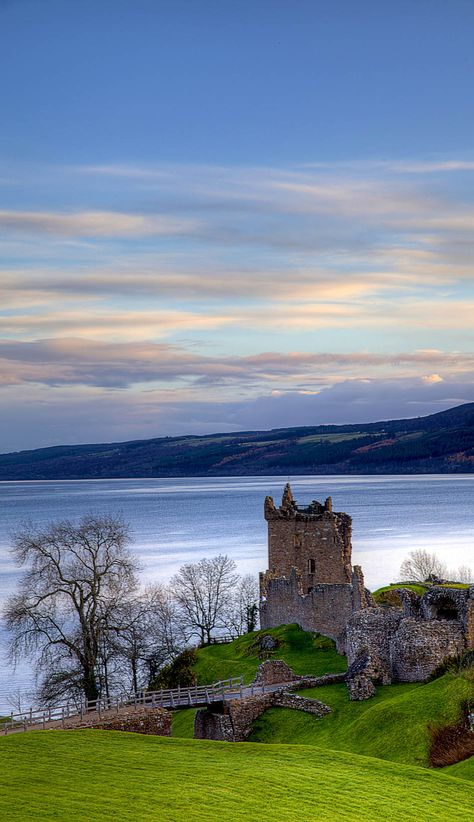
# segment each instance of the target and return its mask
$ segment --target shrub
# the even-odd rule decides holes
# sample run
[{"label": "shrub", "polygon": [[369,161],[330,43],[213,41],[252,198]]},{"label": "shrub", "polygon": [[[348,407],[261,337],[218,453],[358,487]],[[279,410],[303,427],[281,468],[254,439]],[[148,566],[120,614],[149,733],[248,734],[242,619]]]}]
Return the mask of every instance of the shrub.
[{"label": "shrub", "polygon": [[474,734],[470,727],[469,718],[471,707],[467,701],[463,705],[463,714],[461,718],[458,722],[436,729],[431,728],[432,742],[429,753],[429,764],[433,767],[443,767],[454,764],[474,756]]},{"label": "shrub", "polygon": [[196,684],[196,675],[192,669],[197,660],[197,654],[195,648],[186,649],[169,664],[163,668],[155,679],[149,682],[149,690],[155,690],[163,688],[188,687]]}]

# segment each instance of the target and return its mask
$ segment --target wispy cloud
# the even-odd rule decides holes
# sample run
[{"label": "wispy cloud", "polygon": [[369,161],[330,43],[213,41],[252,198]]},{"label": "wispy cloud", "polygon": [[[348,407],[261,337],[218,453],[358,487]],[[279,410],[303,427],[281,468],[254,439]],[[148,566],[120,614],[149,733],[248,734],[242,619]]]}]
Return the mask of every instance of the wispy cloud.
[{"label": "wispy cloud", "polygon": [[163,343],[109,343],[73,338],[29,342],[0,341],[0,380],[4,385],[34,382],[52,385],[82,385],[123,388],[143,383],[182,381],[196,385],[199,392],[204,384],[225,388],[231,384],[238,385],[255,393],[269,386],[287,391],[298,389],[305,392],[349,378],[372,379],[391,373],[432,383],[442,381],[439,371],[449,375],[474,375],[474,355],[434,350],[383,354],[364,352],[327,353],[289,352],[267,352],[246,356],[206,356],[188,349]]},{"label": "wispy cloud", "polygon": [[29,390],[46,403],[64,397],[108,403],[114,393],[127,408],[126,431],[149,430],[148,409],[171,431],[185,425],[187,412],[190,430],[264,423],[284,416],[283,409],[305,420],[311,408],[335,412],[335,402],[352,403],[352,416],[360,407],[386,409],[382,395],[388,384],[399,408],[420,402],[423,409],[465,397],[459,386],[473,382],[474,248],[474,204],[469,181],[474,165],[470,158],[424,158],[404,161],[301,165],[286,168],[164,165],[158,166],[116,165],[43,170],[33,186],[35,202],[26,210],[14,200],[15,186],[8,187],[0,217],[0,250],[5,261],[0,274],[0,382],[4,401],[14,389],[24,396]]},{"label": "wispy cloud", "polygon": [[95,211],[68,213],[40,211],[25,211],[1,210],[0,215],[0,230],[6,230],[56,235],[67,237],[109,237],[122,238],[152,236],[170,236],[194,233],[198,225],[198,219],[182,218],[174,218],[167,215],[158,215],[150,216],[117,212]]}]

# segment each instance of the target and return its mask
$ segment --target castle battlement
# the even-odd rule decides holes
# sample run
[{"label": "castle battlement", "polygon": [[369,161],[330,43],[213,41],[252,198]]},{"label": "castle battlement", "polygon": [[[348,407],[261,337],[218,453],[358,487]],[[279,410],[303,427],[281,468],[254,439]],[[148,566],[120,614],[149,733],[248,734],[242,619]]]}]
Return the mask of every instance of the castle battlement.
[{"label": "castle battlement", "polygon": [[268,521],[272,519],[294,519],[307,520],[318,519],[324,516],[331,515],[338,517],[347,517],[347,514],[338,513],[334,513],[332,509],[332,498],[328,497],[323,504],[314,499],[308,506],[304,507],[299,506],[293,496],[290,484],[288,482],[284,489],[281,505],[277,508],[272,497],[268,495],[265,499],[264,510],[265,519]]}]

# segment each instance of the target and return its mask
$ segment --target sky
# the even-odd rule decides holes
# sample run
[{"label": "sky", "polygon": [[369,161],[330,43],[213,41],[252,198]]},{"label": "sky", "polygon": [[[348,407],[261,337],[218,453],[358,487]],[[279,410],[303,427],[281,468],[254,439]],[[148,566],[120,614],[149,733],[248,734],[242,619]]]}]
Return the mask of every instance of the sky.
[{"label": "sky", "polygon": [[0,452],[59,444],[116,441],[171,435],[366,421],[429,414],[474,399],[474,97],[474,3],[461,0],[251,0],[0,0]]}]

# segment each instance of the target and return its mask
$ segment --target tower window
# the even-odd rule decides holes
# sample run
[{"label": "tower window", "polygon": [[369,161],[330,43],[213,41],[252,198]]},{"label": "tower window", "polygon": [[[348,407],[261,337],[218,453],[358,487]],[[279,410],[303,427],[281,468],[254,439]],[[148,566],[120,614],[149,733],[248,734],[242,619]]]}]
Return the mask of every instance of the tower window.
[{"label": "tower window", "polygon": [[308,573],[310,574],[314,574],[315,572],[315,560],[312,558],[311,557],[308,561]]}]

